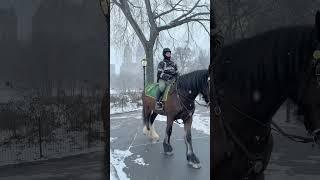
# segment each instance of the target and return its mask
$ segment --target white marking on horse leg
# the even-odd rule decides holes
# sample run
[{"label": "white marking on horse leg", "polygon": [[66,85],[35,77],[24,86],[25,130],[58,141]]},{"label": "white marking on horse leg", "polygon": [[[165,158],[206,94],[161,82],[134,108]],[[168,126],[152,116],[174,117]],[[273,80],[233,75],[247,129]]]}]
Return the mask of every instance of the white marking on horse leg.
[{"label": "white marking on horse leg", "polygon": [[150,133],[147,129],[146,124],[143,129],[143,134],[146,134],[144,135],[149,136]]},{"label": "white marking on horse leg", "polygon": [[192,148],[189,142],[187,142],[187,154],[190,155],[193,153],[192,150]]},{"label": "white marking on horse leg", "polygon": [[150,132],[151,136],[154,141],[158,141],[159,140],[159,136],[156,131],[153,125],[150,127]]},{"label": "white marking on horse leg", "polygon": [[187,136],[185,136],[185,140],[187,151],[187,155],[189,155],[193,154],[192,147],[192,146],[188,140]]}]

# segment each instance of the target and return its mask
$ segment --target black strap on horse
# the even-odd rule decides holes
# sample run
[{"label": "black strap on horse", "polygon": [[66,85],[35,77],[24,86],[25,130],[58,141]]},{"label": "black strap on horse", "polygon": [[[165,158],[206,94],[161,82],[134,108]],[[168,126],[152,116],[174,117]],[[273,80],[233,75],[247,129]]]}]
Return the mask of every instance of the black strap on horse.
[{"label": "black strap on horse", "polygon": [[[279,133],[290,140],[295,141],[293,142],[306,143],[314,142],[314,139],[312,138],[300,136],[292,134],[287,133],[277,125],[277,123],[272,120],[271,123],[276,129],[272,128],[271,129]],[[262,126],[267,126],[267,124],[264,124],[259,121],[251,116],[250,116],[245,113],[241,111],[237,108],[235,106],[231,105],[236,111],[242,114],[248,118],[249,119],[253,120]]]},{"label": "black strap on horse", "polygon": [[194,105],[192,109],[188,109],[184,103],[182,101],[180,97],[181,96],[185,98],[187,100],[192,101],[193,105],[195,103],[193,102],[195,101],[191,100],[185,96],[184,96],[180,94],[177,85],[178,87],[177,83],[176,86],[177,98],[179,102],[182,106],[188,113],[188,116],[191,117],[194,111],[195,107]]},{"label": "black strap on horse", "polygon": [[279,133],[285,137],[287,137],[289,140],[300,143],[309,143],[314,142],[314,139],[312,138],[300,136],[287,133],[283,130],[273,121],[270,123],[276,128],[278,133]]},{"label": "black strap on horse", "polygon": [[[237,136],[235,135],[230,126],[229,123],[224,122],[221,118],[222,118],[221,113],[220,100],[217,92],[217,88],[215,86],[215,76],[212,81],[212,85],[213,89],[211,90],[213,95],[213,102],[214,114],[218,119],[216,120],[220,120],[227,133],[231,138],[234,143],[243,151],[249,160],[252,165],[249,169],[246,176],[249,176],[252,172],[256,172],[257,173],[261,171],[262,171],[263,167],[263,162],[262,164],[263,157],[257,154],[254,154],[250,152],[249,151]],[[213,71],[213,75],[214,73],[215,64],[210,64],[209,68],[209,72]]]}]

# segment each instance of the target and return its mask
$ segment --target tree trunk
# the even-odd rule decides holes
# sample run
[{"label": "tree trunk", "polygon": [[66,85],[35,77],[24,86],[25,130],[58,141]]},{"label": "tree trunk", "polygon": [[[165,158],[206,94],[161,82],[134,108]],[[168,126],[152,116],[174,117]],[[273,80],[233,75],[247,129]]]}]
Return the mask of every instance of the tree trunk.
[{"label": "tree trunk", "polygon": [[154,68],[153,51],[153,44],[151,45],[147,45],[147,48],[145,50],[147,62],[146,73],[146,84],[151,83],[155,82],[154,81]]}]

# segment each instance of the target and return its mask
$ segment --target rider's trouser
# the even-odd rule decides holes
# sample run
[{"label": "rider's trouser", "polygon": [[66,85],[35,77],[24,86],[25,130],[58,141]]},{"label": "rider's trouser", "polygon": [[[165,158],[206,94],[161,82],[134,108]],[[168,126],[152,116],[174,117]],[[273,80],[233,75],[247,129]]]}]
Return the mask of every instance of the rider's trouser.
[{"label": "rider's trouser", "polygon": [[160,99],[160,98],[166,88],[166,82],[164,80],[160,79],[159,80],[158,82],[159,86],[159,91],[157,93],[157,100],[159,103]]}]

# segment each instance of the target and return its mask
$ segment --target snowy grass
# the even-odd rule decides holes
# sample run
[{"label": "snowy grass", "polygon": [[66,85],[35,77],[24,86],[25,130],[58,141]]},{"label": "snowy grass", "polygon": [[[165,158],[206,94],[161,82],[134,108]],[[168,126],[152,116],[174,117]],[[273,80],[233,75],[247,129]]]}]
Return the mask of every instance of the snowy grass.
[{"label": "snowy grass", "polygon": [[120,113],[136,111],[137,110],[141,110],[142,108],[141,91],[133,90],[127,91],[125,92],[113,90],[113,92],[114,93],[110,94],[110,114],[116,114]]},{"label": "snowy grass", "polygon": [[[33,140],[31,142],[29,137],[24,137],[20,139],[10,139],[7,143],[0,145],[0,166],[9,164],[13,164],[38,160],[62,157],[66,156],[85,152],[89,152],[97,148],[102,150],[103,146],[103,142],[97,137],[91,137],[87,131],[73,131],[65,129],[60,127],[53,130],[50,135],[50,139],[42,138],[42,152],[43,158],[40,158],[40,145],[38,137],[32,138]],[[0,134],[3,135],[7,134],[5,138],[6,140],[12,135],[7,131],[5,131]]]},{"label": "snowy grass", "polygon": [[110,103],[110,114],[115,114],[119,113],[130,112],[138,110],[141,110],[142,108],[141,106],[137,106],[137,104],[135,103],[127,103],[127,105],[122,106],[124,107],[120,106],[115,106],[115,104],[114,103]]},{"label": "snowy grass", "polygon": [[[202,132],[208,135],[210,135],[210,116],[208,112],[207,115],[201,114],[196,108],[196,110],[193,116],[192,128]],[[167,118],[166,116],[158,115],[155,120],[160,121],[166,122]],[[182,124],[177,124],[178,126],[183,128],[184,126],[183,122]],[[182,120],[179,120],[179,122],[182,122]]]}]

